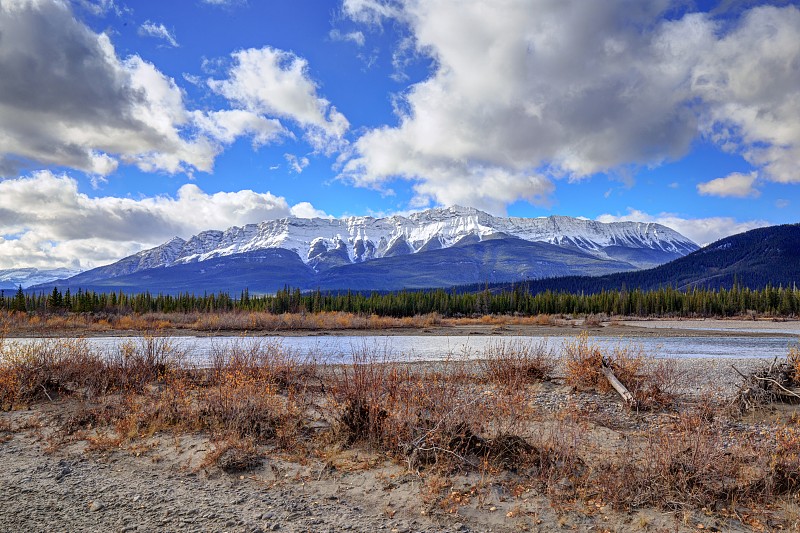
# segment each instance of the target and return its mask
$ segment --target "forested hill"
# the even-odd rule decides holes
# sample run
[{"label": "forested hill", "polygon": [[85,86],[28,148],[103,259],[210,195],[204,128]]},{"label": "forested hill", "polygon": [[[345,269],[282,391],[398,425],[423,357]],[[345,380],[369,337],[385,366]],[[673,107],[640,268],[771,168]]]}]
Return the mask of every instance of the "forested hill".
[{"label": "forested hill", "polygon": [[[575,293],[596,293],[605,290],[633,289],[650,290],[668,286],[682,290],[695,287],[713,289],[730,288],[735,284],[741,287],[762,288],[768,285],[789,287],[800,282],[800,223],[761,228],[725,238],[681,258],[652,269],[593,277],[585,276],[572,276],[528,281],[524,284],[532,293],[548,290]],[[497,290],[508,288],[508,284],[494,285]]]}]

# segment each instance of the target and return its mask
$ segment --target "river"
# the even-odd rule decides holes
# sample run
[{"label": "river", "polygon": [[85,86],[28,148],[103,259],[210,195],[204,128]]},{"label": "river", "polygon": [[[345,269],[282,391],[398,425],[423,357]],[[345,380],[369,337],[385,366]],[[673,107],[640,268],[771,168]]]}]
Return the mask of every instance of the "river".
[{"label": "river", "polygon": [[[410,361],[439,360],[450,358],[478,358],[487,349],[500,343],[536,343],[545,342],[558,353],[565,342],[574,341],[576,336],[456,336],[333,336],[267,337],[229,336],[205,337],[177,336],[168,338],[175,347],[186,353],[190,361],[199,364],[209,361],[210,354],[235,344],[244,345],[255,342],[279,346],[283,349],[299,356],[312,358],[323,363],[338,363],[351,361],[354,354],[365,354],[384,360]],[[789,346],[797,345],[798,338],[784,335],[741,336],[733,332],[727,336],[665,336],[626,338],[606,336],[590,336],[589,340],[607,351],[619,346],[640,349],[647,355],[663,358],[770,358],[786,356]],[[93,348],[103,353],[110,353],[126,342],[140,343],[142,337],[89,337],[84,340]],[[41,340],[24,338],[5,341],[8,347],[16,343],[29,343]]]}]

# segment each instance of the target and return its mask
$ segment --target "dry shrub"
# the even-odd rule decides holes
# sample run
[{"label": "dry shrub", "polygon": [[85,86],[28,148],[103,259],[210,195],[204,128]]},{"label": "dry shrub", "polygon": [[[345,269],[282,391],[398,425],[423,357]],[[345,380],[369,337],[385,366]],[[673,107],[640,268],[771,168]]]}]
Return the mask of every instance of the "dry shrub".
[{"label": "dry shrub", "polygon": [[638,409],[652,409],[661,408],[671,405],[675,399],[675,391],[680,378],[675,361],[667,360],[654,360],[646,355],[640,346],[632,345],[614,347],[610,354],[605,354],[597,344],[589,343],[587,332],[582,332],[575,340],[565,342],[563,349],[566,371],[565,382],[579,390],[596,390],[602,393],[607,393],[614,390],[602,371],[604,365],[610,367],[616,377],[633,395]]},{"label": "dry shrub", "polygon": [[205,458],[199,467],[204,468],[216,466],[225,472],[231,474],[236,474],[250,471],[260,466],[263,462],[263,454],[259,452],[252,439],[234,439],[229,438],[214,444],[214,449],[207,453]]},{"label": "dry shrub", "polygon": [[268,440],[276,436],[281,417],[286,408],[281,398],[275,394],[274,385],[254,378],[243,372],[232,370],[220,377],[216,384],[204,389],[199,400],[199,414],[204,425],[213,432],[228,433],[241,437],[250,437],[263,441]]},{"label": "dry shrub", "polygon": [[20,400],[20,385],[17,374],[15,371],[14,366],[4,361],[0,365],[0,410],[6,411],[12,409]]},{"label": "dry shrub", "polygon": [[800,431],[796,426],[782,427],[776,433],[776,443],[770,466],[770,492],[778,494],[793,493],[800,490]]},{"label": "dry shrub", "polygon": [[185,352],[171,338],[164,336],[147,335],[139,339],[126,341],[119,346],[117,351],[107,355],[108,370],[112,376],[113,382],[117,389],[127,391],[142,391],[145,386],[159,380],[163,380],[169,371],[180,367],[185,358]]},{"label": "dry shrub", "polygon": [[607,390],[607,381],[601,371],[604,356],[599,346],[589,342],[588,333],[584,331],[573,340],[565,342],[562,349],[565,362],[565,383],[579,390]]},{"label": "dry shrub", "polygon": [[650,431],[643,445],[629,449],[621,455],[619,461],[596,466],[592,486],[604,500],[620,508],[629,510],[651,506],[661,509],[718,509],[732,504],[760,505],[775,487],[774,476],[768,464],[769,453],[758,435],[740,435],[733,443],[722,429],[713,426],[696,413],[682,413],[672,425],[658,427]]},{"label": "dry shrub", "polygon": [[81,339],[40,339],[30,342],[0,342],[0,402],[6,410],[19,402],[33,401],[44,398],[53,399],[60,394],[82,391],[86,394],[96,395],[106,392],[110,386],[110,379],[103,359],[91,349],[86,341]]},{"label": "dry shrub", "polygon": [[390,420],[393,425],[393,433],[396,437],[396,444],[412,468],[436,464],[445,468],[450,467],[478,466],[489,451],[487,433],[489,422],[495,413],[494,405],[495,395],[490,391],[467,386],[457,373],[445,371],[441,373],[429,372],[418,375],[403,391],[398,410]]},{"label": "dry shrub", "polygon": [[287,350],[278,342],[266,342],[260,339],[239,340],[222,345],[213,345],[209,361],[209,379],[212,384],[232,371],[243,373],[256,380],[271,384],[283,390],[293,390],[304,389],[317,379],[317,364],[311,357],[305,357]]},{"label": "dry shrub", "polygon": [[308,387],[312,377],[316,374],[315,366],[309,361],[302,362],[276,344],[265,343],[257,340],[248,343],[238,342],[215,348],[212,354],[208,380],[198,392],[197,402],[202,425],[217,434],[230,434],[240,438],[250,438],[260,442],[275,439],[278,444],[289,446],[299,437],[309,406]]},{"label": "dry shrub", "polygon": [[379,448],[385,445],[384,422],[397,402],[401,383],[408,380],[408,370],[403,371],[396,365],[390,363],[390,354],[385,352],[381,355],[378,351],[365,348],[353,351],[351,364],[334,367],[330,377],[331,383],[330,395],[334,412],[333,416],[338,432],[348,446],[359,441]]},{"label": "dry shrub", "polygon": [[345,445],[365,444],[405,461],[414,470],[435,465],[440,468],[478,467],[489,455],[496,455],[501,465],[523,448],[510,443],[510,434],[496,443],[486,434],[490,424],[498,416],[497,395],[475,386],[473,377],[465,370],[466,366],[452,361],[445,361],[414,369],[391,362],[386,354],[375,350],[362,350],[354,353],[352,364],[334,368],[331,377],[331,413],[338,435]]},{"label": "dry shrub", "polygon": [[585,316],[583,324],[587,327],[597,327],[601,326],[603,321],[607,318],[604,314],[590,314]]},{"label": "dry shrub", "polygon": [[787,362],[790,372],[790,376],[795,383],[796,384],[800,384],[800,345],[789,346],[789,350],[787,356]]},{"label": "dry shrub", "polygon": [[551,326],[555,325],[555,320],[553,316],[544,314],[540,314],[533,318],[533,324],[541,326]]},{"label": "dry shrub", "polygon": [[548,340],[544,339],[536,343],[529,341],[506,341],[502,340],[484,349],[480,363],[481,369],[488,380],[504,388],[512,389],[521,387],[527,384],[549,379],[555,367],[555,356],[553,350],[548,344]]}]

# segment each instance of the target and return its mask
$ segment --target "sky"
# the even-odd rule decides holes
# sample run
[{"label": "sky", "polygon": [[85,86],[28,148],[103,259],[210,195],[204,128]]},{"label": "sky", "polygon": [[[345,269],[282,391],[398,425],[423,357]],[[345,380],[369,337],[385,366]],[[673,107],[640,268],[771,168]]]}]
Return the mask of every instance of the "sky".
[{"label": "sky", "polygon": [[800,9],[797,2],[586,0],[178,0],[167,2],[111,0],[0,0],[0,268],[93,268],[180,236],[289,216],[384,216],[458,204],[500,215],[531,217],[567,214],[606,222],[624,220],[664,223],[701,244],[760,226],[797,222],[800,199]]}]

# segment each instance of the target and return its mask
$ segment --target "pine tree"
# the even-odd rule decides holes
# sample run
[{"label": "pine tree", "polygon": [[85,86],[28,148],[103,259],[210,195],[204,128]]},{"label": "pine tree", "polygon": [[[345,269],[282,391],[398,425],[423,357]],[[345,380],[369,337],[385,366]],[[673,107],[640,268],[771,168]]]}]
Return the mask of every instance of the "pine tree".
[{"label": "pine tree", "polygon": [[12,302],[12,311],[26,311],[26,300],[25,295],[20,284],[15,296]]}]

